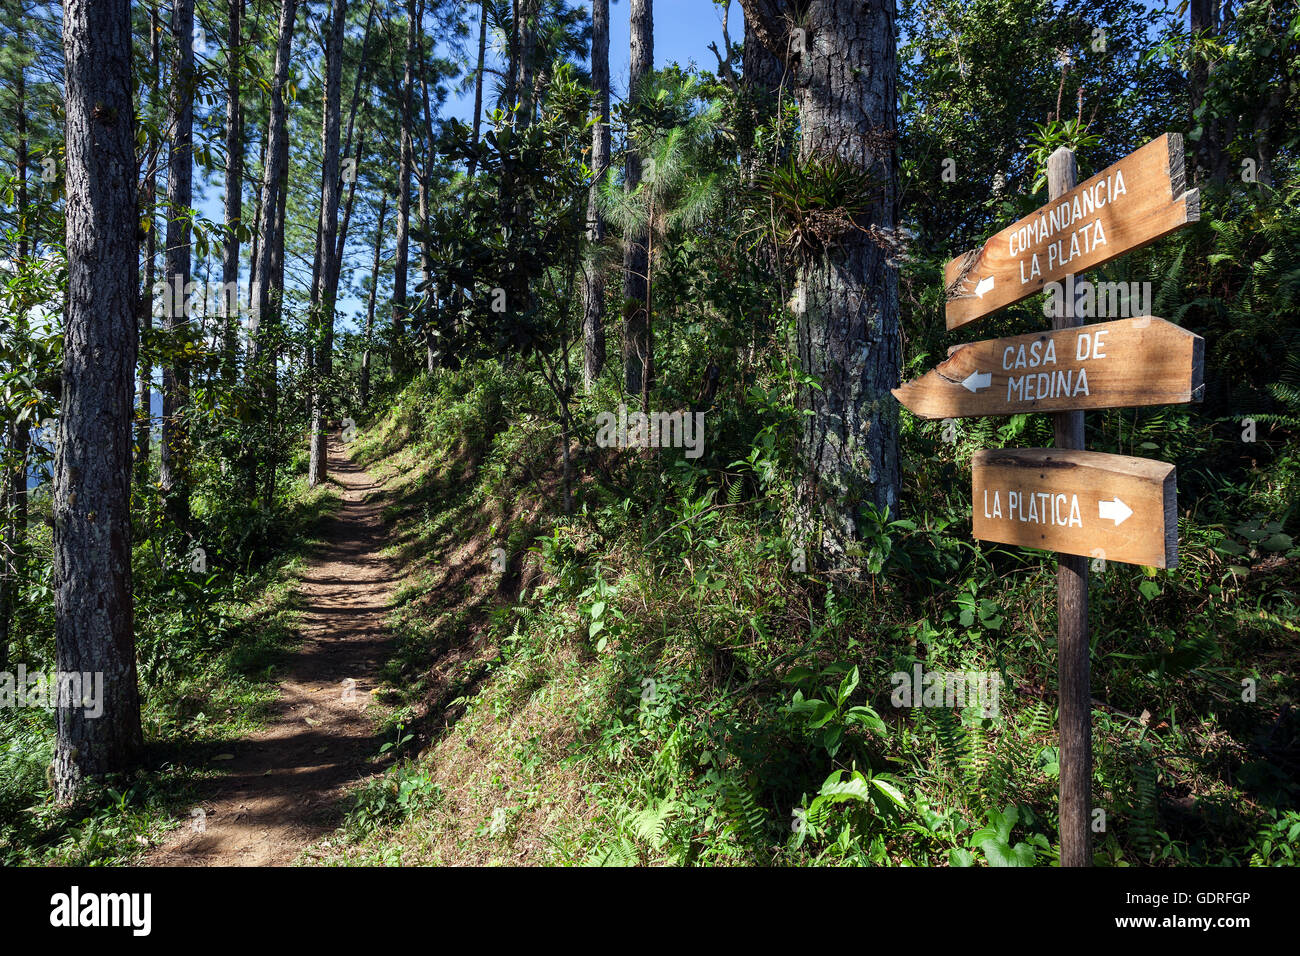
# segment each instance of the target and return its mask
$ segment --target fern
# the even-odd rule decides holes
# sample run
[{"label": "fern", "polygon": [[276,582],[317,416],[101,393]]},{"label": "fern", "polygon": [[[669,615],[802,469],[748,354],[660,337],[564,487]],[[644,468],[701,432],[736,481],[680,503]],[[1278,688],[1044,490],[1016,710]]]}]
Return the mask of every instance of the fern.
[{"label": "fern", "polygon": [[1134,847],[1145,859],[1150,860],[1154,851],[1154,841],[1158,820],[1158,781],[1156,768],[1148,753],[1134,768],[1133,793],[1129,808],[1132,822],[1130,828]]},{"label": "fern", "polygon": [[728,778],[722,785],[722,799],[723,809],[736,835],[745,843],[752,847],[757,848],[763,844],[766,821],[766,814],[749,789]]},{"label": "fern", "polygon": [[628,814],[623,822],[626,828],[656,851],[662,851],[667,841],[665,832],[670,818],[680,809],[680,805],[671,799],[664,799],[647,807],[639,812]]},{"label": "fern", "polygon": [[637,865],[637,849],[624,837],[620,836],[608,843],[597,847],[583,860],[583,866],[598,867],[625,867]]}]

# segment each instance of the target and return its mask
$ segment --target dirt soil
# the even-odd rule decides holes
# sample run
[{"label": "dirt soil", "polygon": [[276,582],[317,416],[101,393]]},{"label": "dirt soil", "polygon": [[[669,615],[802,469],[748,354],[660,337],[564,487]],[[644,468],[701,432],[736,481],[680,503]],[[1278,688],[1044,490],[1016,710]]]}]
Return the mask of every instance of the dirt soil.
[{"label": "dirt soil", "polygon": [[380,554],[386,543],[382,521],[383,493],[370,475],[350,460],[340,442],[329,441],[329,476],[343,488],[341,508],[323,529],[324,545],[306,566],[298,591],[302,599],[302,643],[285,664],[279,697],[267,726],[218,755],[224,775],[211,781],[185,822],[143,861],[148,866],[264,866],[291,864],[305,847],[338,825],[338,805],[351,786],[379,769],[369,760],[379,751],[371,695],[391,640],[383,622],[399,580],[394,566]]}]

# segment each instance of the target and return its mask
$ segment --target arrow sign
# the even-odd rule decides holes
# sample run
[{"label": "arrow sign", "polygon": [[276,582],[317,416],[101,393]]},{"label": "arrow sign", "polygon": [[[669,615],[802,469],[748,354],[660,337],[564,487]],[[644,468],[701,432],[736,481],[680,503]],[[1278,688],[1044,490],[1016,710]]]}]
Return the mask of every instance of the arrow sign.
[{"label": "arrow sign", "polygon": [[1177,563],[1177,514],[1174,465],[1155,461],[1079,450],[1051,449],[1003,449],[976,452],[972,465],[973,499],[973,535],[980,540],[1036,548],[1126,563],[1172,569]]},{"label": "arrow sign", "polygon": [[945,271],[947,328],[952,329],[1020,301],[1042,290],[1046,284],[1100,265],[1128,251],[1142,247],[1199,218],[1199,191],[1186,189],[1183,142],[1179,134],[1165,134],[988,239],[983,246],[949,262]]},{"label": "arrow sign", "polygon": [[1158,317],[1141,317],[1060,330],[977,342],[956,348],[948,359],[931,371],[893,390],[895,397],[917,416],[933,419],[1174,404],[1202,399],[1204,339]]},{"label": "arrow sign", "polygon": [[1099,518],[1103,520],[1112,520],[1117,527],[1133,514],[1132,510],[1121,500],[1117,497],[1108,501],[1104,500],[1098,502]]}]

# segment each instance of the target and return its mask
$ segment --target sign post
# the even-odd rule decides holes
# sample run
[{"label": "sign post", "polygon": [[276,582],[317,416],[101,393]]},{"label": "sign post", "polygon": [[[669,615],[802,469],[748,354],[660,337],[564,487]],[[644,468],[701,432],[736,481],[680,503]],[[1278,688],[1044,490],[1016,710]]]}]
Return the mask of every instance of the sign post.
[{"label": "sign post", "polygon": [[1135,407],[1200,401],[1203,390],[1204,339],[1163,319],[1146,316],[1073,328],[976,342],[953,349],[948,359],[926,374],[897,388],[893,394],[914,414],[927,419],[1005,415],[1035,412]]},{"label": "sign post", "polygon": [[957,346],[940,366],[893,391],[900,402],[923,418],[1053,413],[1055,448],[986,450],[974,455],[972,534],[978,539],[1057,551],[1060,861],[1062,866],[1091,866],[1091,705],[1087,575],[1089,557],[1170,569],[1177,564],[1177,515],[1174,467],[1170,464],[1084,450],[1084,410],[1200,401],[1202,394],[1204,340],[1157,317],[1145,316],[1084,326],[1075,301],[1075,274],[1156,240],[1199,217],[1199,192],[1186,189],[1182,137],[1167,133],[1079,185],[1074,152],[1061,147],[1048,158],[1049,203],[946,266],[946,324],[950,330],[1023,300],[1058,281],[1069,291],[1054,313],[1052,331]]},{"label": "sign post", "polygon": [[[1059,785],[1060,865],[1074,867],[1091,865],[1091,780],[1092,774],[1090,648],[1088,623],[1087,558],[1076,554],[1061,554],[1058,558],[1057,589],[1058,630],[1058,688],[1060,767]],[[1049,196],[1053,201],[1072,191],[1077,183],[1077,163],[1073,152],[1063,146],[1049,157],[1047,169]],[[1054,412],[1055,448],[1066,450],[1084,449],[1084,413],[1080,411]],[[1074,302],[1067,299],[1053,318],[1054,329],[1072,329],[1082,323],[1075,315]]]},{"label": "sign post", "polygon": [[[949,262],[944,275],[947,287],[946,322],[950,330],[1041,292],[1049,282],[1064,282],[1066,276],[1104,264],[1127,251],[1140,248],[1199,218],[1199,190],[1186,190],[1183,137],[1167,133],[1077,186],[1077,168],[1059,156],[1060,149],[1048,161],[1050,203],[991,237],[983,246]],[[1052,162],[1057,164],[1057,188],[1053,189]]]}]

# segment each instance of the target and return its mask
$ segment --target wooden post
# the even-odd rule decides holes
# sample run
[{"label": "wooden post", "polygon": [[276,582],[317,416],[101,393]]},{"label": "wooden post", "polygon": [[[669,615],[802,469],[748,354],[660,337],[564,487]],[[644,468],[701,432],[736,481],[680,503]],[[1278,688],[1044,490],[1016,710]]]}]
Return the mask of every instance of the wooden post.
[{"label": "wooden post", "polygon": [[[1060,866],[1091,866],[1090,809],[1092,766],[1091,733],[1090,648],[1088,624],[1087,557],[1062,554],[1058,556],[1057,595],[1058,620],[1059,770]],[[1053,153],[1048,160],[1048,197],[1055,199],[1075,187],[1078,177],[1075,154],[1064,146]],[[1084,449],[1084,414],[1081,410],[1054,413],[1056,447],[1062,449]],[[1053,329],[1075,328],[1083,323],[1075,314],[1072,275],[1063,283],[1070,292],[1062,300],[1063,307],[1053,319]]]}]

